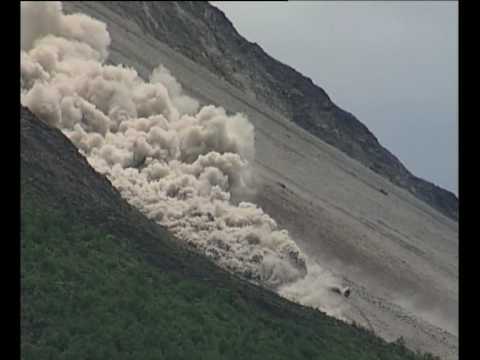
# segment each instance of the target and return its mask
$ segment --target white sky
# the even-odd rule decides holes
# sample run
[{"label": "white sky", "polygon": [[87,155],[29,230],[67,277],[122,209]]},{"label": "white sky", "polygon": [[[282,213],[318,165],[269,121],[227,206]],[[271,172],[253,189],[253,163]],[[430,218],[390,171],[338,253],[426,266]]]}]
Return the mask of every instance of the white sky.
[{"label": "white sky", "polygon": [[232,22],[239,33],[251,42],[257,42],[265,51],[278,60],[291,66],[310,78],[327,92],[333,101],[342,108],[352,113],[374,133],[382,144],[394,154],[415,174],[458,194],[458,5],[456,1],[418,2],[297,1],[289,2],[210,2],[221,9]]}]

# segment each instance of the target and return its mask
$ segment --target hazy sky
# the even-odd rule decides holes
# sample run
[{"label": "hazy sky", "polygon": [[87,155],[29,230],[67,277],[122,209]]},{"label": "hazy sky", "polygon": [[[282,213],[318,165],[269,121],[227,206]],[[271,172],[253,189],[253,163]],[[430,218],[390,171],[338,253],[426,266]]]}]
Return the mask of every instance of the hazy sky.
[{"label": "hazy sky", "polygon": [[393,153],[416,175],[433,182],[458,194],[458,5],[457,1],[441,2],[400,2],[297,1],[291,2],[210,2],[225,13],[240,34],[250,41],[258,43],[271,56],[293,67],[310,78],[325,90],[336,104],[352,113],[374,133],[382,144]]}]

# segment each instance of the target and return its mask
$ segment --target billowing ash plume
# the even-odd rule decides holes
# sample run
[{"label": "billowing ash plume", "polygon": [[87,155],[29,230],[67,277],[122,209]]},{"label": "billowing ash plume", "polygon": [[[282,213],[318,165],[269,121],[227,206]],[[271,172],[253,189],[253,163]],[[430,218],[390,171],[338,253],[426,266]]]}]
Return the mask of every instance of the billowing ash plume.
[{"label": "billowing ash plume", "polygon": [[63,15],[61,3],[22,2],[21,31],[21,102],[43,120],[60,129],[78,148],[96,170],[108,177],[124,198],[151,218],[170,229],[176,237],[209,257],[222,267],[263,285],[277,289],[286,296],[317,307],[320,303],[307,287],[315,271],[307,275],[306,259],[286,230],[279,229],[275,221],[254,204],[246,202],[235,204],[231,201],[231,193],[246,191],[251,185],[251,164],[254,158],[254,128],[243,114],[227,115],[224,109],[212,106],[199,107],[198,102],[183,93],[181,86],[165,67],[160,65],[152,73],[148,82],[139,77],[136,71],[129,67],[105,65],[111,38],[104,24],[83,14]]}]

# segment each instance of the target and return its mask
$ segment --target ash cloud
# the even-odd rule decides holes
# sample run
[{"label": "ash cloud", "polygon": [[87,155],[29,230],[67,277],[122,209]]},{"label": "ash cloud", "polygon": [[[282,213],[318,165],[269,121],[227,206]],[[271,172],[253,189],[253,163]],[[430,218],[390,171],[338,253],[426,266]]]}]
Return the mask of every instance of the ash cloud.
[{"label": "ash cloud", "polygon": [[286,230],[280,229],[274,219],[253,203],[244,201],[234,205],[232,194],[247,194],[253,183],[251,164],[255,158],[254,127],[243,114],[227,115],[223,108],[212,106],[200,107],[199,102],[183,93],[182,87],[165,67],[161,65],[154,69],[148,81],[143,80],[132,67],[105,65],[110,38],[105,24],[83,14],[64,15],[60,2],[21,2],[21,102],[43,120],[60,129],[78,148],[96,170],[107,176],[125,199],[149,217],[170,229],[177,238],[209,257],[220,266],[259,284],[272,288],[288,298],[323,310],[339,317],[339,305],[329,302],[328,288],[335,280],[317,265],[309,265],[306,258]]}]

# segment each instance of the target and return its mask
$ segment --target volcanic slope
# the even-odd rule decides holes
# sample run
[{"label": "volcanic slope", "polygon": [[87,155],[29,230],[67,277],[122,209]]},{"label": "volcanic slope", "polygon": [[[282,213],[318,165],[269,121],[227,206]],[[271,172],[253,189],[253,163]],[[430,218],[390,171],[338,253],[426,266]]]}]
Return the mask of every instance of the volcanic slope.
[{"label": "volcanic slope", "polygon": [[164,228],[149,220],[125,201],[105,177],[95,172],[76,148],[60,131],[45,124],[22,106],[21,111],[21,276],[21,346],[23,359],[103,359],[107,358],[124,359],[266,359],[418,359],[429,358],[414,354],[398,344],[389,344],[365,330],[345,324],[318,311],[292,303],[271,292],[255,286],[221,270],[204,258],[181,247]]},{"label": "volcanic slope", "polygon": [[[244,112],[255,126],[256,174],[259,184],[255,201],[283,227],[287,229],[306,253],[324,266],[341,275],[352,284],[353,294],[350,301],[360,311],[350,316],[361,321],[366,318],[375,331],[389,341],[403,336],[410,347],[430,351],[449,359],[457,359],[458,279],[458,224],[419,200],[407,191],[394,185],[383,177],[297,126],[283,116],[222,79],[202,66],[187,58],[160,41],[138,24],[138,19],[145,19],[148,13],[143,2],[138,2],[130,9],[136,16],[126,17],[121,4],[93,2],[68,2],[63,5],[66,12],[84,12],[106,23],[112,36],[112,43],[109,56],[110,63],[132,65],[145,79],[159,63],[166,65],[188,93],[207,104],[219,104],[231,112]],[[182,24],[181,5],[176,5],[179,10],[177,18],[172,14],[170,24]]]},{"label": "volcanic slope", "polygon": [[251,98],[267,105],[307,131],[350,156],[441,212],[453,219],[458,219],[458,199],[454,194],[414,175],[401,163],[397,157],[381,145],[373,133],[353,115],[335,104],[324,90],[310,79],[289,66],[278,61],[270,56],[257,44],[253,43],[242,37],[222,11],[206,2],[199,1],[173,2],[124,2],[110,1],[103,3],[105,7],[122,16],[133,20],[143,32],[147,33],[212,72],[243,92]]}]

